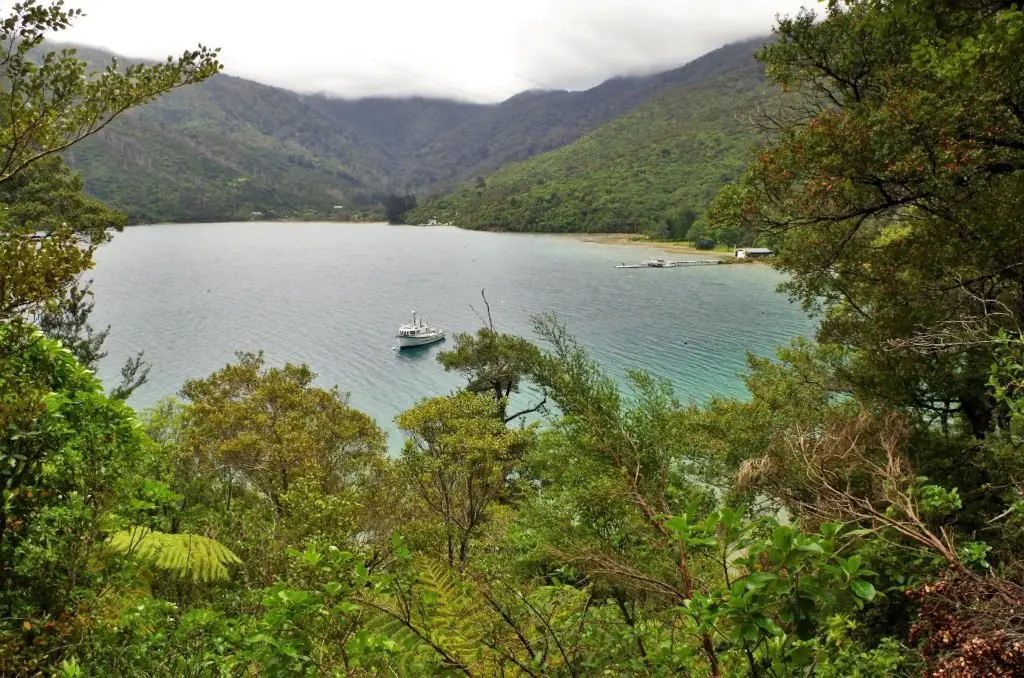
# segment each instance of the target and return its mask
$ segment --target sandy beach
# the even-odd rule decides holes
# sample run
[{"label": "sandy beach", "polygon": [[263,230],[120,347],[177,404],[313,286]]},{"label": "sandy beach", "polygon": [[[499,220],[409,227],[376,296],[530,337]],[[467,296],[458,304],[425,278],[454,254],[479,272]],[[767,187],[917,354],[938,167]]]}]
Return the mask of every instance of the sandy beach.
[{"label": "sandy beach", "polygon": [[647,240],[644,236],[628,233],[596,233],[594,234],[566,234],[562,237],[569,237],[584,242],[590,242],[602,244],[625,245],[631,245],[652,248],[657,248],[669,253],[705,256],[717,256],[732,259],[731,251],[715,250],[701,250],[684,243],[662,242]]}]

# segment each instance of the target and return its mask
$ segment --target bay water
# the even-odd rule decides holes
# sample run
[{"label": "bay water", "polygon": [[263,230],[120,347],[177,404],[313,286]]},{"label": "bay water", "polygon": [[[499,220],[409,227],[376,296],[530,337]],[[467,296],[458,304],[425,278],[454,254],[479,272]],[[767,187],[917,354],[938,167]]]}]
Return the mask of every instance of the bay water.
[{"label": "bay water", "polygon": [[813,321],[775,290],[782,277],[764,264],[653,269],[616,269],[615,265],[659,257],[688,258],[645,247],[587,242],[564,236],[471,232],[448,227],[416,227],[367,224],[246,222],[242,223],[129,227],[96,253],[93,325],[112,326],[99,376],[112,385],[125,358],[142,349],[153,366],[149,381],[130,401],[139,408],[176,393],[186,379],[205,376],[231,361],[236,350],[264,350],[269,363],[306,362],[318,373],[318,383],[351,392],[351,404],[372,415],[388,434],[392,451],[402,443],[392,419],[423,397],[449,393],[463,383],[458,375],[444,373],[435,356],[453,341],[410,351],[395,351],[395,332],[414,309],[451,333],[478,329],[484,309],[480,294],[485,289],[497,330],[531,337],[530,316],[552,311],[615,379],[623,379],[631,367],[671,380],[680,398],[701,401],[714,394],[743,396],[742,373],[748,351],[767,356],[792,337],[813,333]]}]

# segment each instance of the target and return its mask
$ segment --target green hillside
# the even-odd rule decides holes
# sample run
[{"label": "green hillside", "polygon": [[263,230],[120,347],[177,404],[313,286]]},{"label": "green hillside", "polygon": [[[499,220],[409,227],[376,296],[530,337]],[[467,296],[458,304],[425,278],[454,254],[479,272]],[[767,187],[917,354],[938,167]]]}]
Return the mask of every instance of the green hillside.
[{"label": "green hillside", "polygon": [[758,65],[752,64],[701,84],[672,88],[646,104],[562,148],[500,170],[482,181],[469,183],[449,196],[427,202],[409,215],[410,220],[426,221],[432,218],[470,228],[546,232],[643,232],[659,229],[663,222],[683,218],[688,209],[699,215],[722,185],[738,176],[755,139],[742,116],[769,93]]},{"label": "green hillside", "polygon": [[239,143],[231,138],[200,131],[190,132],[172,129],[151,120],[127,118],[117,121],[110,131],[82,144],[67,156],[70,165],[84,174],[88,192],[125,211],[133,222],[182,221],[205,221],[248,217],[255,210],[271,216],[290,216],[305,210],[327,213],[334,203],[342,203],[345,190],[359,188],[363,184],[340,167],[334,169],[324,161],[316,162],[303,154],[279,150],[273,144]]},{"label": "green hillside", "polygon": [[463,180],[475,180],[510,164],[565,146],[672,87],[706,82],[728,72],[754,64],[754,52],[765,43],[766,37],[725,45],[678,68],[648,76],[613,78],[591,89],[577,92],[555,91],[530,91],[519,94],[435,138],[424,139],[424,145],[403,164],[400,175],[416,188],[442,187],[451,190]]},{"label": "green hillside", "polygon": [[[379,148],[341,125],[311,97],[221,74],[201,85],[176,91],[150,104],[117,118],[101,133],[77,146],[65,156],[70,165],[84,174],[88,192],[128,213],[132,221],[200,221],[247,217],[255,210],[271,216],[290,216],[307,211],[327,215],[335,204],[346,204],[360,192],[375,191],[381,186],[385,162]],[[78,47],[78,55],[97,67],[110,60],[109,53]]]},{"label": "green hillside", "polygon": [[[247,218],[255,211],[270,217],[344,217],[368,212],[380,217],[386,195],[447,190],[511,164],[566,145],[670,88],[703,83],[753,63],[752,54],[762,39],[722,47],[680,68],[649,76],[615,78],[584,92],[528,91],[499,104],[487,105],[423,98],[350,100],[301,94],[222,74],[199,86],[177,91],[114,121],[107,130],[75,147],[66,157],[69,164],[83,173],[89,193],[127,213],[133,222],[206,221]],[[98,70],[112,55],[92,48],[78,48],[78,54]],[[600,150],[601,158],[615,158],[614,148]]]}]

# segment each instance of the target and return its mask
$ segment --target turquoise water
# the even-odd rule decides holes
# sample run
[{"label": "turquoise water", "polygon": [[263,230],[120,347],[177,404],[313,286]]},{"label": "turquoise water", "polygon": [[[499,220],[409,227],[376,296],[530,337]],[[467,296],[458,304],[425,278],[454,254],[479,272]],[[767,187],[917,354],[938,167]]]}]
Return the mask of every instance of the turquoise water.
[{"label": "turquoise water", "polygon": [[558,236],[482,233],[443,227],[394,227],[374,225],[244,223],[152,226],[127,229],[96,253],[94,326],[113,325],[100,375],[112,382],[125,358],[142,349],[154,366],[149,383],[133,397],[132,404],[143,407],[177,391],[187,378],[204,376],[228,363],[236,350],[264,349],[270,363],[307,362],[319,375],[318,382],[351,392],[351,402],[377,419],[389,433],[393,448],[400,442],[391,420],[400,412],[425,396],[447,393],[461,385],[458,375],[444,373],[434,358],[444,343],[410,353],[393,351],[395,331],[414,308],[450,332],[475,330],[480,324],[480,289],[486,289],[498,330],[530,336],[530,315],[554,311],[578,339],[618,379],[630,368],[642,368],[672,381],[680,397],[700,400],[714,394],[742,395],[746,351],[769,355],[775,346],[814,329],[811,319],[774,289],[781,277],[764,265],[716,266],[669,269],[615,269],[615,264],[666,255],[657,249],[589,243]]}]

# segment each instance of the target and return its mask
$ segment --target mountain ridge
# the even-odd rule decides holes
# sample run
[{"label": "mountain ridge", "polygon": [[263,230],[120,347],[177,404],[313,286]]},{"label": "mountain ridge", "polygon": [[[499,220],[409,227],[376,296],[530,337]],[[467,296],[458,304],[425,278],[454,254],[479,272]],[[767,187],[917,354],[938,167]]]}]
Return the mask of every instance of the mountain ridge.
[{"label": "mountain ridge", "polygon": [[[752,62],[753,52],[766,38],[728,44],[671,71],[642,76],[616,76],[587,91],[527,90],[496,104],[476,104],[431,97],[372,97],[353,99],[305,94],[224,74],[198,86],[177,90],[112,122],[108,129],[65,155],[70,165],[83,173],[89,193],[128,213],[131,222],[176,221],[211,221],[246,218],[257,212],[267,217],[357,218],[378,216],[386,194],[444,191],[513,163],[565,146],[674,85],[699,82]],[[94,48],[74,46],[81,58],[98,68],[114,55]]]},{"label": "mountain ridge", "polygon": [[761,65],[753,63],[706,80],[669,87],[639,106],[561,148],[507,166],[475,182],[468,182],[449,194],[432,199],[410,212],[407,219],[414,223],[441,222],[472,229],[547,232],[648,232],[663,238],[704,238],[738,245],[746,234],[711,232],[700,216],[720,187],[740,174],[751,149],[759,139],[739,114],[770,101],[773,91],[766,83]]}]

